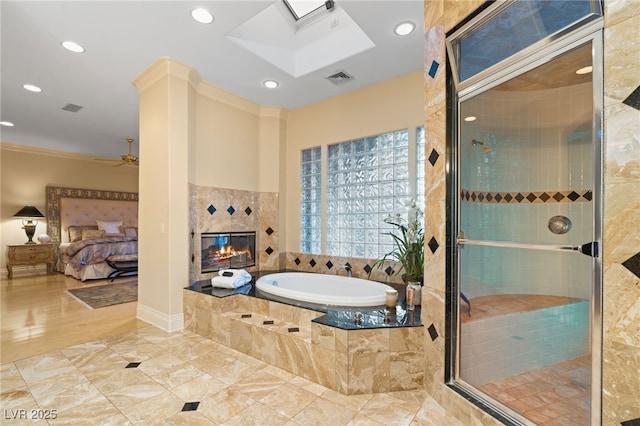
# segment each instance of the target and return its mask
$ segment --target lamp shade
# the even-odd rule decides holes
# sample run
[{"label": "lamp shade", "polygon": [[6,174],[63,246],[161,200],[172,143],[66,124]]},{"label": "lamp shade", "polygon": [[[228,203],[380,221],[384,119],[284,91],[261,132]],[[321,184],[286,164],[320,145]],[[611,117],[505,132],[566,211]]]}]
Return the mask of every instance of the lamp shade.
[{"label": "lamp shade", "polygon": [[36,207],[28,205],[19,210],[15,215],[14,213],[14,217],[31,218],[43,218],[45,217]]}]

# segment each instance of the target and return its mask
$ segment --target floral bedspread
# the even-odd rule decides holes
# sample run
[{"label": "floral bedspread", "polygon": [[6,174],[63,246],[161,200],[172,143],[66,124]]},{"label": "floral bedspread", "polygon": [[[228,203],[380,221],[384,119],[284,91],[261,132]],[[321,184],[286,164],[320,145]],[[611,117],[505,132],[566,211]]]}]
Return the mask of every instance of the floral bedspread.
[{"label": "floral bedspread", "polygon": [[105,261],[109,257],[115,255],[124,255],[137,254],[138,250],[137,238],[133,237],[111,237],[109,238],[101,238],[82,240],[69,244],[64,251],[60,253],[60,257],[63,262],[69,264],[78,270],[84,265],[100,263]]}]

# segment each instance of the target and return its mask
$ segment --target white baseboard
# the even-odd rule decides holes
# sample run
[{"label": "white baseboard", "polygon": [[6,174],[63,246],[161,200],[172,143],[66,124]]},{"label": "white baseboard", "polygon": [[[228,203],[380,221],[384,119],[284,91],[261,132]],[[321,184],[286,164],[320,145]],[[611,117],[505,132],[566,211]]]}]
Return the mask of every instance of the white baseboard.
[{"label": "white baseboard", "polygon": [[184,317],[183,313],[172,315],[168,315],[142,304],[138,301],[137,310],[137,318],[153,325],[165,331],[170,332],[178,331],[184,329]]}]

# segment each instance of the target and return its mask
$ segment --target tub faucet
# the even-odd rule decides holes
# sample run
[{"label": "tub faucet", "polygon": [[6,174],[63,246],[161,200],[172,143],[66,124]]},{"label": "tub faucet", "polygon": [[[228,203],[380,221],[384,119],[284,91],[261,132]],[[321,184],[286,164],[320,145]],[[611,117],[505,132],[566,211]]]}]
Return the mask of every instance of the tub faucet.
[{"label": "tub faucet", "polygon": [[339,274],[340,271],[345,270],[347,274],[347,277],[352,277],[352,269],[350,265],[349,264],[345,264],[345,265],[340,266],[337,271],[336,274]]}]

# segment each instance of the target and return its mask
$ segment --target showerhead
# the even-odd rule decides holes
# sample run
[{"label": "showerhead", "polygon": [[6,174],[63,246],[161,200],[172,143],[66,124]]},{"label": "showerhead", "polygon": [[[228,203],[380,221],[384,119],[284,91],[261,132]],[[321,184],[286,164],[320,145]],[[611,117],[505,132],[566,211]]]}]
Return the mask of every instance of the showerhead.
[{"label": "showerhead", "polygon": [[485,143],[484,142],[473,139],[471,142],[471,145],[475,147],[476,146],[481,146],[486,155],[492,152],[492,149]]}]

